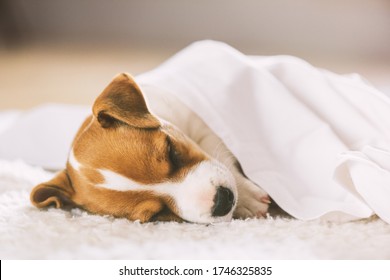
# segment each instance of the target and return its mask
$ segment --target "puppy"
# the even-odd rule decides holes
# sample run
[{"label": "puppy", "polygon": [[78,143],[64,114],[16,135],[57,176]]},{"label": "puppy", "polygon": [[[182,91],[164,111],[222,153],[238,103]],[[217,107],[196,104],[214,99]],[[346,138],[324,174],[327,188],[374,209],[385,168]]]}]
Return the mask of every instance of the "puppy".
[{"label": "puppy", "polygon": [[36,186],[31,193],[32,204],[41,209],[52,205],[58,208],[67,208],[78,207],[97,214],[126,218],[133,221],[138,220],[142,222],[157,221],[184,221],[200,223],[224,222],[236,218],[262,217],[266,214],[270,200],[267,194],[258,186],[245,177],[239,163],[217,135],[193,112],[173,96],[151,86],[141,89],[129,74],[120,74],[108,85],[96,100],[92,108],[93,114],[85,120],[74,139],[65,168],[50,181]]}]

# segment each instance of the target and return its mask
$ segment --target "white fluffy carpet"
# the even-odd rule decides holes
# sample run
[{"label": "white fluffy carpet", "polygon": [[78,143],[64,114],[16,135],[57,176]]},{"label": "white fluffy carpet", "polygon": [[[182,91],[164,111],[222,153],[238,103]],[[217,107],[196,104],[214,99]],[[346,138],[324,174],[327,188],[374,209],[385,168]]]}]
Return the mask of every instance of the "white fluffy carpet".
[{"label": "white fluffy carpet", "polygon": [[340,224],[328,223],[316,220],[308,222],[285,218],[271,218],[260,220],[254,219],[243,221],[238,219],[228,223],[210,225],[167,223],[154,223],[142,224],[122,219],[92,215],[80,210],[66,211],[56,209],[38,210],[29,204],[29,192],[34,185],[48,179],[52,174],[39,168],[29,166],[19,161],[11,162],[0,160],[0,259],[390,259],[390,226],[376,218]]}]

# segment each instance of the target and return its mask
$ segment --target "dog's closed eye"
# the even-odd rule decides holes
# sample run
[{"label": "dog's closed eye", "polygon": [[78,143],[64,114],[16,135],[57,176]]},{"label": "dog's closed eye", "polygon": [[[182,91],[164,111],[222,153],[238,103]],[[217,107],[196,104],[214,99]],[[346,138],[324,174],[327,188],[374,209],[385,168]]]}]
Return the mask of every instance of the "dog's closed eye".
[{"label": "dog's closed eye", "polygon": [[171,165],[171,173],[173,173],[179,169],[182,165],[182,162],[180,153],[173,142],[169,136],[166,137],[167,147],[167,153],[168,157],[167,157]]}]

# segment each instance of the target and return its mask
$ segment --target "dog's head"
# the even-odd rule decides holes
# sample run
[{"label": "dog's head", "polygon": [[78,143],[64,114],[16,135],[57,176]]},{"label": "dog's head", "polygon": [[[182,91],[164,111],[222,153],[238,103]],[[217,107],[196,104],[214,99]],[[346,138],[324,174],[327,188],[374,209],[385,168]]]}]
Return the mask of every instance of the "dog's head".
[{"label": "dog's head", "polygon": [[169,220],[209,223],[230,220],[237,200],[237,193],[233,176],[224,165],[211,158],[200,147],[174,126],[149,112],[142,91],[128,74],[120,74],[113,80],[96,100],[93,106],[93,114],[83,123],[74,140],[65,169],[57,174],[51,181],[36,186],[31,193],[31,200],[34,205],[40,208],[53,205],[59,208],[80,207],[93,213],[126,218],[143,222]]}]

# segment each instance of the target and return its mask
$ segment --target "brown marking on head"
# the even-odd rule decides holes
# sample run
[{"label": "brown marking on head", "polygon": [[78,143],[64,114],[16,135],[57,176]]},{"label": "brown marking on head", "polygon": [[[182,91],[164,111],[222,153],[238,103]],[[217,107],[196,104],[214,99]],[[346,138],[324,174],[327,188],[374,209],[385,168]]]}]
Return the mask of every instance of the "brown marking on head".
[{"label": "brown marking on head", "polygon": [[207,158],[203,151],[185,135],[173,126],[162,122],[149,111],[142,93],[140,89],[128,74],[120,74],[113,80],[96,100],[93,106],[93,115],[84,122],[74,140],[72,149],[74,157],[80,165],[80,169],[68,162],[66,170],[49,182],[38,186],[34,189],[30,199],[36,207],[46,207],[53,203],[58,207],[69,204],[83,208],[93,213],[127,218],[131,220],[139,220],[143,222],[159,220],[182,220],[176,215],[177,210],[173,201],[169,196],[158,195],[151,191],[117,191],[99,187],[105,181],[99,170],[109,170],[132,180],[142,185],[156,184],[169,181],[176,182],[183,180],[191,168]]},{"label": "brown marking on head", "polygon": [[104,183],[104,178],[101,173],[94,169],[90,168],[81,167],[80,172],[83,177],[89,182],[95,185]]}]

